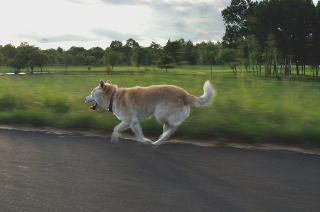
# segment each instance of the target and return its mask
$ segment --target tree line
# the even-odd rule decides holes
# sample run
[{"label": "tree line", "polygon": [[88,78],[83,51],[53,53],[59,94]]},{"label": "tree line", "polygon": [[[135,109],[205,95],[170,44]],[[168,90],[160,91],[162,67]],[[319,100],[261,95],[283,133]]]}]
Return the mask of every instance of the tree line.
[{"label": "tree line", "polygon": [[313,4],[312,0],[265,0],[261,1],[241,0],[232,0],[229,6],[222,11],[222,15],[225,23],[226,29],[222,43],[223,49],[233,56],[230,57],[229,63],[236,69],[237,65],[244,65],[248,71],[261,73],[262,68],[266,74],[278,75],[281,72],[287,75],[292,74],[295,70],[297,75],[305,74],[306,66],[312,66],[315,77],[319,75],[320,53],[320,2],[318,1],[317,6]]},{"label": "tree line", "polygon": [[126,66],[130,65],[138,68],[141,66],[157,66],[166,70],[180,64],[188,64],[193,65],[197,64],[206,65],[211,65],[216,64],[216,57],[221,47],[221,42],[202,42],[194,45],[190,40],[186,41],[182,39],[172,41],[168,40],[165,46],[153,42],[147,47],[141,46],[138,42],[130,38],[124,43],[116,40],[111,42],[110,46],[105,49],[98,47],[87,49],[80,47],[73,46],[67,50],[60,48],[42,50],[25,42],[16,47],[10,43],[0,47],[0,65],[13,67],[18,73],[21,69],[28,68],[32,74],[35,67],[41,67],[41,71],[44,66],[51,65],[78,66],[107,66],[108,69],[112,70],[114,66]]}]

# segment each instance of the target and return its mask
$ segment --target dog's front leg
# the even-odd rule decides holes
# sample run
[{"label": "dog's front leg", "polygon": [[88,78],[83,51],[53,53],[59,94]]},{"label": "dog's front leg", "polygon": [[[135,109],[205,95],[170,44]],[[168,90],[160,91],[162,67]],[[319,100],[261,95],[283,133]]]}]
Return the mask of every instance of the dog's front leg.
[{"label": "dog's front leg", "polygon": [[121,132],[129,128],[131,126],[126,122],[123,121],[117,125],[114,129],[111,137],[111,141],[113,142],[117,142],[119,141],[119,137],[121,137]]},{"label": "dog's front leg", "polygon": [[150,139],[145,138],[143,134],[142,129],[138,121],[135,121],[131,123],[130,126],[136,137],[137,137],[138,141],[143,143],[148,144],[152,142]]}]

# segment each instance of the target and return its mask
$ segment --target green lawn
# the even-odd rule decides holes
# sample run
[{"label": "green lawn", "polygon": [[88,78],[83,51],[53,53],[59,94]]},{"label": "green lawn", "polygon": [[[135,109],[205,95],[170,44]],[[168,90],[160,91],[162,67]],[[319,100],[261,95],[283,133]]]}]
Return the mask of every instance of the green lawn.
[{"label": "green lawn", "polygon": [[[241,142],[266,142],[296,144],[309,144],[320,146],[320,84],[316,82],[308,82],[265,80],[241,76],[236,78],[231,74],[226,73],[222,67],[211,80],[217,91],[216,100],[212,106],[201,108],[192,108],[190,116],[180,127],[175,136],[202,139],[211,139],[224,141],[229,140]],[[7,124],[19,124],[37,126],[50,126],[60,128],[71,128],[105,130],[110,132],[118,120],[110,113],[103,111],[94,112],[89,109],[89,105],[84,103],[84,98],[98,83],[100,79],[109,80],[120,86],[127,87],[139,85],[146,86],[156,84],[173,84],[184,88],[194,95],[202,95],[202,85],[210,76],[210,70],[200,66],[193,69],[191,67],[177,68],[166,73],[162,72],[152,72],[129,74],[72,75],[44,75],[0,76],[0,123]],[[162,127],[152,119],[143,122],[143,128],[147,135],[159,135]]]},{"label": "green lawn", "polygon": [[[44,73],[45,72],[88,72],[92,71],[94,72],[98,71],[105,72],[108,70],[105,66],[94,66],[90,67],[90,70],[88,70],[88,66],[48,66],[43,68]],[[197,74],[201,73],[206,72],[206,73],[211,71],[211,66],[200,65],[194,66],[196,65],[179,65],[181,66],[177,66],[172,69],[168,69],[168,72],[172,73],[183,72],[193,73]],[[155,66],[142,66],[137,69],[136,67],[128,66],[115,66],[113,70],[115,72],[133,72],[133,73],[138,71],[149,72],[163,72],[165,71]],[[231,70],[229,67],[225,66],[214,66],[213,69],[214,72],[230,72]],[[0,73],[13,72],[15,71],[12,67],[4,66],[0,66]],[[40,68],[37,67],[33,70],[36,72],[41,72]],[[31,71],[26,69],[22,69],[21,72],[25,72],[28,73]]]}]

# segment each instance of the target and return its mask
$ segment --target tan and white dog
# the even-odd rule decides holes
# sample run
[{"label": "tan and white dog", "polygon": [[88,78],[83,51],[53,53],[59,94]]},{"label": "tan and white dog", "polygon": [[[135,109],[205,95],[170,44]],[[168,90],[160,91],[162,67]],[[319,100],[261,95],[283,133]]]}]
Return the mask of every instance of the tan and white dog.
[{"label": "tan and white dog", "polygon": [[[190,94],[182,88],[170,85],[156,85],[148,87],[117,88],[119,87],[108,82],[100,81],[99,86],[93,89],[90,95],[85,98],[86,103],[95,101],[95,105],[90,108],[96,110],[99,108],[105,108],[114,113],[122,122],[115,127],[111,137],[112,141],[118,141],[122,131],[131,128],[138,140],[143,143],[149,143],[153,145],[159,145],[165,142],[176,130],[179,125],[189,116],[190,110],[190,105],[197,107],[205,106],[213,102],[215,91],[210,82],[211,81],[206,81],[203,87],[204,93],[201,97],[197,97]],[[156,120],[163,124],[163,134],[154,142],[144,137],[141,127],[139,122],[155,115]]]}]

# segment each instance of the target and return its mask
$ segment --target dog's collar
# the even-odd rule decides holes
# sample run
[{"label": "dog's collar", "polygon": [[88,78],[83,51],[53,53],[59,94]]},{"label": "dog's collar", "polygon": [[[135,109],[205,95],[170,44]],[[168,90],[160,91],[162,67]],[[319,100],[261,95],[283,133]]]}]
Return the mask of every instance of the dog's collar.
[{"label": "dog's collar", "polygon": [[116,92],[117,91],[113,91],[113,93],[111,95],[109,104],[108,109],[109,112],[113,112],[113,102],[114,96]]}]

